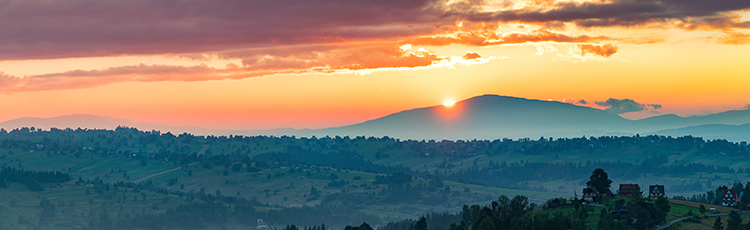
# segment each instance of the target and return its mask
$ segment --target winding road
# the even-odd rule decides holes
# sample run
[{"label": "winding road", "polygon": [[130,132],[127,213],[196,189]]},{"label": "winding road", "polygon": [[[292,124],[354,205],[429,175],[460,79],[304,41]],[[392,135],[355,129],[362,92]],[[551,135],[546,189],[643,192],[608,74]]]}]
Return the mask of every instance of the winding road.
[{"label": "winding road", "polygon": [[[692,218],[692,216],[688,216],[690,217],[685,217],[673,220],[668,222],[663,225],[657,227],[655,230],[661,230],[666,228],[670,226],[675,223],[682,221],[689,218]],[[728,215],[730,213],[722,213],[718,214],[708,215],[708,217],[710,217]],[[741,214],[749,212],[750,211],[744,211],[739,213],[741,213]]]}]

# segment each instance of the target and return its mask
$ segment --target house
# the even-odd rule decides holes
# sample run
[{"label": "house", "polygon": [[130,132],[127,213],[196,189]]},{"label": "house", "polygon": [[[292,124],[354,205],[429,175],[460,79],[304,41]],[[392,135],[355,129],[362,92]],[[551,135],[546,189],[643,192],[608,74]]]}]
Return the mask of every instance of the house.
[{"label": "house", "polygon": [[649,188],[649,197],[652,198],[665,197],[665,192],[664,185],[660,185],[656,184],[658,185],[650,185]]},{"label": "house", "polygon": [[628,214],[629,210],[628,210],[629,208],[627,204],[622,204],[619,203],[615,204],[615,207],[611,214],[619,214],[624,215]]},{"label": "house", "polygon": [[608,196],[612,196],[615,194],[609,189],[611,188],[606,188],[605,191],[601,191],[599,192],[603,194],[601,195]]},{"label": "house", "polygon": [[262,220],[264,219],[257,219],[257,230],[269,230],[269,226]]},{"label": "house", "polygon": [[620,184],[620,187],[618,193],[620,197],[633,197],[637,194],[635,193],[640,193],[640,187],[636,184]]},{"label": "house", "polygon": [[583,191],[583,200],[589,202],[595,202],[598,200],[596,199],[602,196],[602,195],[596,188],[592,187],[588,188],[584,188]]},{"label": "house", "polygon": [[722,202],[722,206],[733,207],[735,207],[740,201],[740,199],[738,195],[737,190],[732,189],[728,189],[724,191]]}]

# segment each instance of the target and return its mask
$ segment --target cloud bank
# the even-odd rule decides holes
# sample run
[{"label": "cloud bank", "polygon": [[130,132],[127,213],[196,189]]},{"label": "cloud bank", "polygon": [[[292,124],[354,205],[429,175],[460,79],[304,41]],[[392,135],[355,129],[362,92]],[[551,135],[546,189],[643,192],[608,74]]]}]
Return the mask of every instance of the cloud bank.
[{"label": "cloud bank", "polygon": [[[587,34],[575,35],[564,30],[571,27],[582,29],[594,28],[659,26],[687,31],[699,30],[718,31],[725,35],[714,40],[719,44],[742,45],[750,43],[750,35],[737,30],[750,28],[750,22],[743,20],[739,13],[750,9],[750,0],[613,0],[598,2],[581,2],[546,0],[524,1],[446,0],[369,0],[359,1],[337,0],[229,0],[225,1],[191,0],[176,1],[120,0],[0,0],[0,61],[131,55],[172,55],[199,60],[206,55],[227,59],[239,59],[243,65],[224,69],[195,66],[119,66],[97,70],[78,70],[35,76],[0,75],[0,90],[13,91],[85,87],[121,81],[183,81],[235,79],[284,73],[341,72],[371,69],[428,67],[451,59],[427,51],[400,49],[407,44],[418,46],[496,46],[535,43],[568,43],[577,45],[583,55],[595,55],[606,59],[618,52],[620,48],[611,42],[658,43],[664,39],[652,38],[629,41],[606,35]],[[530,26],[526,31],[499,32],[498,27],[512,23]],[[477,53],[468,54],[463,59],[483,58]]]},{"label": "cloud bank", "polygon": [[604,110],[611,113],[615,114],[619,114],[631,112],[648,111],[656,110],[662,108],[662,106],[658,104],[646,104],[638,103],[631,99],[617,99],[611,98],[606,101],[601,101],[593,102],[597,105],[605,108]]}]

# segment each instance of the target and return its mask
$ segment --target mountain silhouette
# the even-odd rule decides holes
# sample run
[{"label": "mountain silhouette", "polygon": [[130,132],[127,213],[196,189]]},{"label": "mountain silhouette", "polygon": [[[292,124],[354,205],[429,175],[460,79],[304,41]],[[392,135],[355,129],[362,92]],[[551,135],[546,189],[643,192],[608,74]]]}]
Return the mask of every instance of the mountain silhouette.
[{"label": "mountain silhouette", "polygon": [[403,111],[379,118],[347,126],[311,130],[307,129],[299,130],[289,128],[265,130],[232,130],[208,129],[191,126],[176,127],[152,123],[138,123],[131,120],[80,114],[49,118],[22,118],[0,123],[0,127],[9,131],[14,128],[27,127],[34,127],[46,129],[50,127],[63,128],[113,129],[119,126],[135,127],[141,130],[158,130],[177,134],[186,132],[198,135],[242,135],[351,136],[387,136],[396,138],[421,140],[428,139],[488,139],[511,138],[570,137],[616,135],[655,134],[677,136],[690,135],[711,138],[723,138],[736,141],[749,140],[750,118],[750,110],[736,110],[702,116],[681,117],[673,114],[668,114],[637,120],[630,120],[603,110],[554,101],[547,101],[495,95],[483,95],[460,101],[449,107],[441,105]]},{"label": "mountain silhouette", "polygon": [[44,118],[28,117],[11,120],[0,123],[0,127],[9,130],[22,127],[32,127],[41,128],[47,130],[53,127],[61,129],[70,128],[75,129],[79,128],[96,129],[114,129],[118,126],[132,126],[135,124],[132,120],[107,117],[83,114],[75,114],[71,115],[68,115],[50,118]]},{"label": "mountain silhouette", "polygon": [[[361,123],[342,127],[314,130],[300,133],[308,135],[386,136],[411,139],[487,139],[508,138],[571,137],[613,135],[633,135],[637,133],[655,133],[660,130],[675,129],[710,124],[737,125],[750,123],[750,110],[737,110],[702,116],[682,117],[672,114],[663,115],[639,120],[630,120],[602,110],[560,102],[537,100],[495,95],[483,95],[460,101],[450,108],[442,105],[404,111]],[[685,135],[699,135],[703,129],[689,129]]]},{"label": "mountain silhouette", "polygon": [[284,135],[298,131],[290,128],[284,129],[254,130],[233,130],[209,129],[192,126],[170,126],[156,123],[144,122],[135,122],[131,120],[110,117],[81,114],[75,114],[49,118],[26,117],[2,122],[0,122],[0,128],[10,131],[17,128],[26,127],[33,127],[48,130],[52,127],[60,129],[64,129],[68,128],[75,129],[79,128],[84,129],[106,129],[113,130],[119,126],[132,127],[146,131],[157,130],[163,133],[170,132],[176,135],[187,132],[196,135],[266,135]]},{"label": "mountain silhouette", "polygon": [[522,98],[493,95],[483,95],[455,103],[453,107],[439,106],[428,107],[404,111],[366,122],[349,126],[311,131],[313,133],[358,136],[387,136],[414,139],[488,139],[509,137],[570,136],[595,135],[634,131],[630,128],[635,122],[601,110],[552,101],[531,100]]}]

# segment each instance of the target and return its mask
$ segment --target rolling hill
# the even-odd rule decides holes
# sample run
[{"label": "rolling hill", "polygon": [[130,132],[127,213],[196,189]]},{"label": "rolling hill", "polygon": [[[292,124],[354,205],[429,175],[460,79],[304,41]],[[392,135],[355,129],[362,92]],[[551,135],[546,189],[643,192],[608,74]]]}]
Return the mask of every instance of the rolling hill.
[{"label": "rolling hill", "polygon": [[453,107],[437,106],[408,110],[377,119],[358,124],[342,127],[309,131],[313,134],[364,136],[388,136],[415,139],[492,139],[510,137],[568,136],[575,136],[637,131],[631,128],[635,122],[601,110],[558,102],[544,101],[493,95],[485,95],[458,102]]},{"label": "rolling hill", "polygon": [[[298,133],[312,135],[387,136],[412,139],[494,139],[505,138],[570,137],[612,135],[633,135],[637,133],[680,133],[680,135],[707,136],[722,138],[717,132],[721,133],[724,126],[716,126],[711,130],[703,128],[680,129],[695,126],[710,125],[737,125],[750,123],[750,110],[737,110],[702,116],[682,117],[670,114],[638,120],[629,120],[602,110],[553,101],[545,101],[494,95],[484,95],[457,102],[453,107],[435,106],[404,111],[361,123],[348,126],[302,132]],[[735,140],[747,140],[748,136],[740,133],[727,136]],[[680,132],[666,131],[679,128]]]}]

